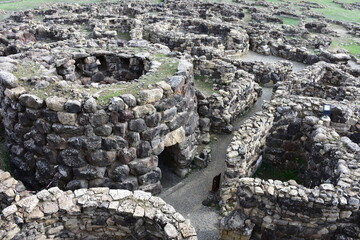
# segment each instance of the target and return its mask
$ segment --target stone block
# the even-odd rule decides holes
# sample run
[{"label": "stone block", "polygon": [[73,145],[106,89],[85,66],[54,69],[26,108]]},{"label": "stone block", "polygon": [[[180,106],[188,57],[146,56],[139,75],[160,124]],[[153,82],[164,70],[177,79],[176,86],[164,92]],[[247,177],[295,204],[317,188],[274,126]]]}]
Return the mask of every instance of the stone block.
[{"label": "stone block", "polygon": [[178,143],[180,143],[186,140],[185,133],[185,131],[183,127],[182,127],[168,133],[165,137],[164,142],[164,146],[167,147],[172,146]]},{"label": "stone block", "polygon": [[147,126],[144,119],[140,118],[140,119],[131,120],[129,123],[129,128],[131,131],[140,132],[144,131],[147,127]]},{"label": "stone block", "polygon": [[142,175],[156,169],[156,168],[158,165],[158,158],[155,156],[151,156],[153,157],[140,158],[133,161],[129,163],[130,170],[132,174],[137,175]]},{"label": "stone block", "polygon": [[60,123],[66,125],[75,125],[76,123],[77,118],[77,114],[75,113],[59,112],[57,113],[58,117]]},{"label": "stone block", "polygon": [[84,158],[82,153],[79,150],[75,149],[67,149],[62,151],[61,151],[58,157],[59,158],[59,162],[69,167],[82,167],[86,165],[86,162]]},{"label": "stone block", "polygon": [[24,106],[35,109],[39,109],[43,107],[44,103],[44,100],[34,95],[30,94],[24,94],[19,97],[19,102]]},{"label": "stone block", "polygon": [[82,106],[80,101],[76,100],[68,100],[64,105],[65,110],[70,113],[77,113],[81,111],[81,106]]},{"label": "stone block", "polygon": [[140,100],[143,104],[152,103],[161,100],[161,99],[163,96],[163,89],[159,88],[154,88],[156,89],[145,90],[141,91],[140,94]]}]

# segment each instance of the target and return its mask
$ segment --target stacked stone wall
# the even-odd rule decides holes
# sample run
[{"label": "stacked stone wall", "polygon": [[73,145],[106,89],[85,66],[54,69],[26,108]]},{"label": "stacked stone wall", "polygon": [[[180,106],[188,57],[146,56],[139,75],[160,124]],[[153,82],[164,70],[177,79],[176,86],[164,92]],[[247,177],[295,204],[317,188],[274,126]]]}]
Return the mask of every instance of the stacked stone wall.
[{"label": "stacked stone wall", "polygon": [[150,193],[139,191],[118,190],[106,188],[79,189],[74,191],[63,191],[56,187],[41,191],[34,194],[26,191],[21,183],[10,177],[9,173],[0,170],[1,183],[0,187],[2,204],[4,194],[12,198],[5,205],[1,204],[0,233],[0,239],[109,239],[186,239],[197,240],[196,232],[189,222],[170,205],[165,203],[161,198],[154,196]]},{"label": "stacked stone wall", "polygon": [[[235,133],[227,153],[225,177],[221,190],[223,218],[221,222],[222,230],[222,239],[261,239],[265,238],[288,239],[321,239],[339,235],[358,238],[358,228],[356,224],[359,213],[359,200],[357,196],[358,181],[356,179],[357,163],[359,155],[360,147],[347,137],[340,137],[346,132],[356,129],[358,114],[356,105],[327,100],[319,98],[290,95],[286,83],[281,83],[278,87],[270,104],[265,104],[263,112],[245,122],[243,126]],[[255,171],[261,161],[268,160],[279,160],[278,164],[287,164],[284,160],[284,142],[290,140],[291,135],[285,134],[290,129],[294,130],[293,137],[299,140],[297,147],[304,149],[296,153],[305,153],[304,185],[300,185],[293,180],[285,182],[277,180],[264,180],[256,178],[249,178]],[[333,108],[334,113],[339,109],[343,118],[340,124],[334,116],[329,123],[321,121],[324,104],[330,104]],[[269,146],[275,147],[277,141],[281,151],[269,151]],[[302,130],[295,131],[297,124]],[[285,137],[273,139],[274,135]]]},{"label": "stacked stone wall", "polygon": [[241,29],[235,29],[232,27],[225,24],[216,24],[202,19],[189,20],[185,19],[180,21],[176,19],[172,19],[165,21],[161,21],[144,27],[144,38],[149,40],[154,43],[162,43],[167,45],[171,50],[184,52],[185,51],[192,52],[195,47],[212,47],[221,51],[228,50],[232,50],[238,53],[243,53],[249,50],[248,37],[245,31]]},{"label": "stacked stone wall", "polygon": [[173,160],[179,175],[184,176],[188,171],[189,166],[194,155],[194,143],[198,125],[197,102],[193,85],[193,74],[192,65],[184,59],[179,62],[179,73],[169,78],[168,82],[159,82],[149,90],[144,90],[136,97],[130,93],[111,98],[109,104],[105,106],[98,104],[94,98],[80,98],[74,99],[58,96],[44,98],[28,92],[22,87],[18,85],[17,80],[13,76],[1,85],[5,94],[2,99],[3,122],[7,136],[7,143],[10,153],[10,163],[15,176],[20,179],[28,186],[34,189],[40,189],[50,184],[68,189],[74,189],[88,187],[106,186],[111,188],[140,189],[157,193],[161,190],[161,171],[158,167],[158,156],[165,148],[171,146],[174,156]]},{"label": "stacked stone wall", "polygon": [[328,64],[323,62],[320,62],[308,68],[301,73],[301,76],[295,74],[290,80],[292,83],[292,87],[291,94],[316,97],[320,97],[326,99],[331,99],[341,101],[345,100],[352,101],[359,101],[360,91],[359,87],[360,85],[360,78],[337,68],[333,65]]},{"label": "stacked stone wall", "polygon": [[206,76],[210,81],[214,83],[212,87],[216,89],[216,92],[207,97],[199,93],[199,113],[201,117],[210,119],[211,125],[211,129],[218,132],[227,132],[232,131],[232,126],[231,124],[237,116],[243,113],[252,106],[262,92],[261,88],[254,80],[254,76],[242,70],[237,70],[237,67],[219,59],[210,61],[208,60],[198,58],[194,63],[195,71],[195,76]]}]

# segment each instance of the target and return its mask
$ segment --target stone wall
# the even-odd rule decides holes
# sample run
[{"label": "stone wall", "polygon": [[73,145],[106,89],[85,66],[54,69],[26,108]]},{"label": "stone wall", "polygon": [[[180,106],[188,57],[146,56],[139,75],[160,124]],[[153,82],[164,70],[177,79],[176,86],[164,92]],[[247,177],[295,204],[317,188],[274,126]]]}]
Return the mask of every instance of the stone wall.
[{"label": "stone wall", "polygon": [[[7,137],[7,144],[11,157],[10,163],[15,176],[32,189],[40,189],[50,184],[61,188],[70,189],[104,186],[112,188],[123,188],[131,190],[140,189],[156,193],[161,191],[161,171],[158,167],[158,156],[165,148],[169,148],[173,154],[174,158],[169,160],[175,165],[178,174],[183,176],[187,173],[194,153],[198,122],[197,105],[193,83],[193,73],[192,64],[185,60],[180,60],[177,74],[169,77],[167,82],[159,81],[147,90],[140,91],[139,95],[135,96],[129,93],[118,94],[119,96],[110,97],[109,103],[103,105],[88,94],[68,97],[55,94],[49,97],[39,96],[21,86],[17,79],[9,73],[2,72],[1,83],[3,121]],[[77,79],[73,72],[75,60],[56,61],[63,71],[65,78],[70,75]],[[148,69],[148,76],[156,71],[154,61]],[[122,83],[113,83],[114,88]],[[94,81],[98,85],[103,83]]]},{"label": "stone wall", "polygon": [[255,78],[254,78],[257,83],[262,84],[268,84],[266,83],[274,84],[280,81],[286,81],[292,72],[293,68],[292,64],[286,61],[281,61],[274,63],[266,63],[258,61],[254,62],[241,61],[237,60],[231,60],[231,63],[237,67],[249,73],[253,74]]},{"label": "stone wall", "polygon": [[359,78],[338,68],[337,66],[322,62],[320,62],[308,68],[300,74],[296,75],[289,80],[292,81],[292,87],[291,94],[308,96],[319,97],[327,99],[331,99],[340,101],[344,100],[355,101],[359,101],[360,92],[359,85],[360,87],[360,82]]},{"label": "stone wall", "polygon": [[[244,225],[248,218],[255,226],[252,233],[253,238],[258,239],[266,238],[289,239],[305,238],[310,239],[322,239],[339,234],[343,234],[355,238],[359,238],[356,221],[359,216],[359,201],[356,191],[358,183],[355,176],[350,176],[357,171],[348,167],[355,161],[353,156],[358,155],[360,147],[354,152],[349,148],[342,148],[343,141],[336,132],[322,126],[317,126],[311,134],[314,148],[310,155],[319,165],[319,169],[313,168],[314,162],[309,160],[307,167],[319,172],[321,178],[327,175],[331,179],[324,179],[320,185],[310,188],[305,187],[292,180],[285,182],[274,180],[263,180],[256,178],[240,178],[237,196],[238,204],[235,211],[222,221],[226,230],[238,230],[233,223],[235,218],[242,219]],[[333,162],[332,175],[324,174],[325,169],[332,167]],[[245,229],[240,235],[250,235]],[[316,180],[313,175],[309,179]]]},{"label": "stone wall", "polygon": [[56,187],[41,191],[33,194],[19,188],[20,184],[6,172],[0,171],[1,183],[0,189],[2,202],[4,194],[14,196],[1,210],[0,227],[0,239],[109,239],[186,239],[197,240],[196,232],[189,222],[171,206],[158,197],[153,196],[149,193],[141,191],[116,190],[105,188],[78,189],[74,191],[63,191]]},{"label": "stone wall", "polygon": [[198,94],[199,103],[199,113],[201,117],[210,119],[211,127],[212,130],[218,132],[231,132],[233,128],[231,124],[235,118],[250,108],[261,94],[261,88],[254,80],[254,76],[242,70],[239,70],[235,65],[226,62],[219,59],[207,60],[203,58],[199,58],[194,61],[194,68],[195,76],[204,76],[214,84],[210,87],[217,90],[208,97],[202,94]]},{"label": "stone wall", "polygon": [[[225,177],[221,187],[222,211],[225,216],[221,221],[222,239],[283,239],[322,239],[336,236],[358,238],[359,229],[356,223],[359,216],[359,200],[357,194],[358,185],[357,174],[360,146],[348,139],[352,132],[358,132],[359,112],[356,103],[352,104],[347,101],[341,102],[321,98],[296,95],[290,95],[291,83],[303,79],[309,79],[308,73],[315,78],[327,77],[321,68],[314,66],[317,71],[310,71],[311,67],[290,77],[291,81],[284,81],[276,84],[273,99],[264,105],[263,111],[246,121],[242,127],[236,132],[227,152]],[[290,157],[295,159],[297,155],[304,158],[301,175],[304,186],[293,180],[283,181],[269,179],[249,178],[263,161],[271,161],[281,166],[287,166],[290,162]],[[328,121],[324,121],[320,118],[323,114],[324,103],[332,106],[332,112]],[[348,74],[337,70],[340,76],[335,75],[337,79],[347,79]],[[318,82],[319,86],[326,85],[326,82]]]},{"label": "stone wall", "polygon": [[249,50],[248,36],[245,31],[239,28],[234,28],[226,24],[214,23],[200,19],[168,19],[165,21],[160,21],[156,23],[148,25],[144,27],[144,38],[154,43],[165,43],[171,50],[178,51],[187,51],[191,53],[197,48],[210,47],[221,51],[230,50],[236,53],[243,53]]}]

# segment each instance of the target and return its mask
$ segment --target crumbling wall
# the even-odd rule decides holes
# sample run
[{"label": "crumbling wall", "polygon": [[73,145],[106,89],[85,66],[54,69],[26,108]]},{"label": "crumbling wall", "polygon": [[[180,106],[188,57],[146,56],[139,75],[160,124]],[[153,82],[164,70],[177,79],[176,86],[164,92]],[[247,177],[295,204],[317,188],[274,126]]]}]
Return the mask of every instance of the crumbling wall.
[{"label": "crumbling wall", "polygon": [[200,58],[194,61],[195,69],[194,71],[196,76],[204,76],[214,83],[211,87],[217,90],[207,97],[202,94],[198,94],[199,102],[199,113],[201,117],[210,119],[212,130],[218,132],[231,132],[233,128],[231,124],[235,118],[250,108],[254,103],[262,92],[261,88],[254,80],[254,76],[242,70],[238,70],[234,65],[225,62],[218,59],[208,60]]},{"label": "crumbling wall", "polygon": [[249,50],[248,36],[245,31],[239,28],[234,28],[224,23],[220,24],[200,19],[168,19],[168,20],[150,24],[144,27],[144,38],[154,43],[162,43],[167,45],[171,50],[178,51],[187,51],[191,53],[195,47],[212,47],[221,51],[228,50],[233,50],[238,53],[243,53]]},{"label": "crumbling wall", "polygon": [[342,101],[344,100],[355,101],[359,100],[360,92],[360,81],[359,77],[357,77],[338,68],[334,65],[322,62],[320,62],[309,67],[300,74],[298,75],[295,74],[290,80],[292,83],[292,87],[291,94],[298,95],[318,97],[335,100]]},{"label": "crumbling wall", "polygon": [[[15,199],[2,209],[0,221],[0,239],[7,239],[78,239],[172,239],[197,239],[195,230],[188,221],[171,206],[158,197],[153,196],[149,193],[141,191],[131,192],[127,190],[119,190],[104,188],[79,189],[65,192],[56,187],[32,194],[23,189],[19,192],[14,192]],[[10,188],[15,186],[17,181],[9,176],[7,172],[0,171],[1,183],[1,196],[19,188]]]},{"label": "crumbling wall", "polygon": [[93,98],[88,96],[81,98],[73,99],[61,96],[40,97],[27,91],[19,85],[16,78],[10,74],[8,78],[3,77],[1,85],[6,95],[2,98],[3,121],[7,137],[7,145],[9,149],[11,158],[10,163],[15,177],[23,181],[25,185],[35,189],[41,189],[49,184],[67,189],[72,189],[103,186],[133,190],[138,189],[157,193],[161,191],[161,171],[158,167],[158,156],[166,147],[173,146],[174,152],[174,161],[179,175],[184,176],[188,171],[189,166],[194,155],[194,144],[198,125],[197,102],[193,85],[193,75],[192,64],[182,59],[179,64],[179,72],[165,81],[159,82],[150,89],[141,91],[137,97],[131,94],[121,94],[111,98],[106,106],[101,105]]},{"label": "crumbling wall", "polygon": [[[239,179],[239,187],[237,193],[237,203],[236,210],[222,220],[226,235],[228,230],[237,232],[240,236],[258,239],[266,238],[287,239],[295,239],[299,238],[312,239],[317,239],[328,238],[340,233],[342,234],[345,228],[348,232],[348,237],[359,237],[357,229],[357,220],[359,216],[359,200],[357,196],[353,194],[353,190],[358,184],[353,176],[349,182],[349,185],[345,186],[342,182],[350,177],[354,172],[348,168],[348,164],[354,161],[354,153],[342,147],[342,142],[336,133],[323,126],[318,126],[312,133],[312,140],[316,146],[318,151],[310,153],[313,154],[329,155],[335,163],[332,175],[337,177],[333,183],[323,183],[318,186],[311,188],[304,187],[291,180],[286,182],[275,180],[263,180],[256,178],[243,178]],[[237,228],[236,224],[244,223],[248,218],[255,226],[252,233],[250,234],[241,228]],[[249,222],[247,226],[253,227]]]},{"label": "crumbling wall", "polygon": [[[358,216],[359,200],[353,190],[357,188],[358,183],[355,176],[351,176],[357,168],[351,170],[349,166],[358,161],[360,148],[348,138],[338,135],[344,133],[343,129],[350,130],[357,124],[357,112],[355,106],[323,99],[289,95],[284,83],[279,85],[271,104],[265,104],[263,112],[245,122],[243,126],[236,132],[227,152],[225,177],[221,190],[223,218],[221,222],[222,234],[222,239],[259,239],[263,238],[290,239],[302,238],[309,239],[326,238],[337,235],[357,237],[358,232],[356,224]],[[269,156],[268,146],[278,143],[282,149],[291,136],[281,131],[282,126],[288,126],[291,121],[295,123],[293,130],[302,136],[299,143],[307,151],[307,157],[304,163],[306,167],[303,173],[304,185],[299,184],[292,180],[287,182],[249,178],[264,159],[277,160],[284,159],[284,152],[270,151],[275,156]],[[330,104],[334,109],[341,109],[342,122],[340,127],[335,117],[329,122],[323,122],[321,118],[324,104]],[[296,123],[300,123],[306,126],[301,132],[296,130]],[[285,138],[272,139],[273,132]],[[264,153],[268,155],[260,157]],[[274,127],[273,131],[269,130]]]}]

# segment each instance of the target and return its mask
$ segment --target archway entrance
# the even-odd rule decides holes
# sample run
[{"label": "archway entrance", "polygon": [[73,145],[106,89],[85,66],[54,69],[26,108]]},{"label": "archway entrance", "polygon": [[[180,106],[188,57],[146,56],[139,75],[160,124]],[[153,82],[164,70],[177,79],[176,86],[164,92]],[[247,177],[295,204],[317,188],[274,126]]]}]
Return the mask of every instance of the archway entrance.
[{"label": "archway entrance", "polygon": [[158,165],[161,170],[162,174],[161,183],[163,190],[170,188],[180,182],[181,178],[175,172],[176,168],[177,168],[175,159],[176,155],[176,151],[175,146],[171,146],[169,147],[165,147],[163,151],[158,157],[159,161]]}]

